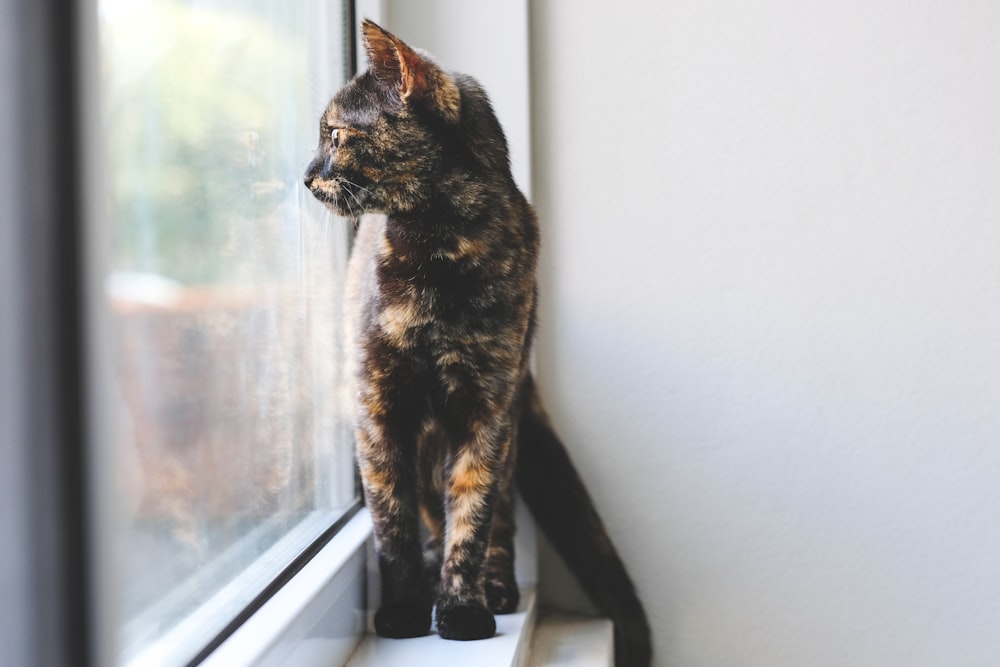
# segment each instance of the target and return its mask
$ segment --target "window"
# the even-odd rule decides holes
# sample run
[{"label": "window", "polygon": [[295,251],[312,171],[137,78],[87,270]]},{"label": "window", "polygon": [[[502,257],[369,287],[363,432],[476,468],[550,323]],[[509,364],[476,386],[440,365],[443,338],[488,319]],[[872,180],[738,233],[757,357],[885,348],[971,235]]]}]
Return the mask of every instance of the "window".
[{"label": "window", "polygon": [[305,192],[300,179],[316,143],[319,113],[345,78],[349,55],[346,13],[341,3],[266,0],[97,0],[105,198],[89,235],[107,240],[104,288],[110,368],[102,391],[112,412],[112,437],[97,453],[114,472],[115,515],[111,520],[120,662],[128,665],[184,664],[202,655],[299,555],[329,530],[355,503],[355,483],[340,360],[340,298],[347,253],[347,223],[330,215]]},{"label": "window", "polygon": [[[341,664],[355,650],[366,620],[365,601],[377,599],[378,578],[366,579],[367,514],[355,508],[350,438],[341,419],[337,298],[349,224],[329,217],[298,184],[315,145],[319,112],[344,79],[351,14],[383,19],[381,2],[246,0],[34,0],[0,8],[0,197],[0,529],[0,662],[15,666],[202,664],[206,667],[259,664]],[[395,29],[463,24],[454,12],[430,2],[425,12],[399,11]],[[497,49],[474,49],[482,58],[466,69],[481,73]],[[452,655],[472,647],[436,641],[433,646]],[[519,565],[532,570],[530,549],[518,547]],[[530,523],[524,518],[518,537],[531,541]],[[498,645],[485,642],[479,650],[496,658]],[[510,31],[496,35],[509,48]]]}]

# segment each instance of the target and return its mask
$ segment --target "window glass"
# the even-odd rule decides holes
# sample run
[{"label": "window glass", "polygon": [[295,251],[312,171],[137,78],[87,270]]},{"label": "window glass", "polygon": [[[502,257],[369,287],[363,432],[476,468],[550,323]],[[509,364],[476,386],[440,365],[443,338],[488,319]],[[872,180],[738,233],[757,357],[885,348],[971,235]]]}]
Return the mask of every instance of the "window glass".
[{"label": "window glass", "polygon": [[319,116],[328,98],[344,81],[345,25],[341,3],[270,0],[98,0],[106,199],[103,236],[109,239],[105,292],[112,350],[116,437],[105,452],[117,478],[115,526],[121,661],[171,665],[188,661],[354,502],[355,493],[350,437],[344,421],[339,320],[342,279],[347,257],[347,225],[313,202],[300,180],[315,145]]}]

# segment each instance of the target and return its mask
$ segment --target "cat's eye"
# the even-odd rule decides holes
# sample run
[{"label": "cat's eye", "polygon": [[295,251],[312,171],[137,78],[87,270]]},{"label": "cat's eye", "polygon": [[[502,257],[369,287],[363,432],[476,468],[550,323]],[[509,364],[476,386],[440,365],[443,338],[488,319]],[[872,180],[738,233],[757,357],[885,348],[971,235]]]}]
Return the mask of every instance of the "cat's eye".
[{"label": "cat's eye", "polygon": [[340,144],[340,137],[341,133],[339,128],[335,128],[331,131],[330,135],[333,147],[338,148]]}]

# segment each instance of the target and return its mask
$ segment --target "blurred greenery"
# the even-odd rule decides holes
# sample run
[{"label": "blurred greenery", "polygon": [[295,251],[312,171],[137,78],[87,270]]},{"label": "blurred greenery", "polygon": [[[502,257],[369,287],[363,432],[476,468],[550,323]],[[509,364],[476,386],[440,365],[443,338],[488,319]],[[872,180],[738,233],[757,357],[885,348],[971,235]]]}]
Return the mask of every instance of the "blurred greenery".
[{"label": "blurred greenery", "polygon": [[103,97],[108,171],[108,211],[111,220],[115,270],[157,273],[189,285],[235,280],[247,270],[246,237],[293,192],[300,156],[280,157],[294,151],[303,129],[297,125],[297,108],[304,96],[306,64],[295,13],[288,13],[289,25],[264,23],[254,7],[266,3],[273,15],[273,2],[185,2],[162,0],[124,0],[101,3]]}]

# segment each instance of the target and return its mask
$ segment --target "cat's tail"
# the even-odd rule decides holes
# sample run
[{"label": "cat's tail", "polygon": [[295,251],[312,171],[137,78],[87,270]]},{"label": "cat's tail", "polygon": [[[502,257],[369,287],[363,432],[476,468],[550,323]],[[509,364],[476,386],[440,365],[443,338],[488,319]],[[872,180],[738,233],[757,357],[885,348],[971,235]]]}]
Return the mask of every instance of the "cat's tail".
[{"label": "cat's tail", "polygon": [[583,483],[569,458],[565,448],[551,426],[532,378],[528,375],[522,387],[522,405],[519,425],[516,474],[519,489],[537,523],[600,612],[608,616],[614,623],[616,667],[647,667],[651,660],[651,636],[647,618],[632,581],[614,547]]}]

